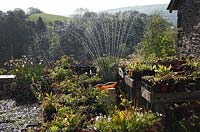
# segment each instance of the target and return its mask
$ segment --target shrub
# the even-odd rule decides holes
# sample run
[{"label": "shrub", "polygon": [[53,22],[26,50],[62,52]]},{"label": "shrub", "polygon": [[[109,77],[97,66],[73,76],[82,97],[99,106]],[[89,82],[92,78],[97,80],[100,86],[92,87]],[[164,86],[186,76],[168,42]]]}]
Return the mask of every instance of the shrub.
[{"label": "shrub", "polygon": [[32,87],[34,79],[35,80],[41,80],[43,71],[42,61],[36,58],[32,58],[28,56],[22,56],[22,58],[18,59],[10,60],[4,64],[7,65],[10,70],[9,73],[10,74],[16,75],[16,78],[14,79],[12,87],[8,88],[7,87],[7,92],[10,97],[15,99],[17,102],[18,103],[33,103],[37,101],[37,99],[35,95],[33,87]]},{"label": "shrub", "polygon": [[186,132],[198,132],[200,128],[200,117],[199,108],[199,104],[196,104],[196,107],[195,104],[196,103],[182,103],[178,104],[174,105],[176,106],[171,106],[170,109],[167,110],[166,121],[166,132],[173,132],[177,131]]},{"label": "shrub", "polygon": [[116,59],[112,57],[102,57],[100,58],[99,58],[95,61],[97,61],[97,65],[99,69],[99,74],[101,75],[104,82],[115,81],[117,78],[117,71],[118,63]]},{"label": "shrub", "polygon": [[112,131],[119,132],[140,132],[151,131],[155,132],[159,130],[160,131],[164,131],[161,129],[163,129],[161,125],[159,124],[160,118],[155,115],[154,113],[150,112],[139,111],[139,110],[133,107],[131,107],[129,103],[124,99],[122,99],[122,104],[125,108],[125,110],[120,110],[116,108],[114,112],[110,115],[106,116],[98,116],[93,126],[94,129],[100,132],[114,132]]},{"label": "shrub", "polygon": [[[111,106],[107,106],[104,102],[104,99],[106,95],[105,91],[101,91],[95,88],[91,87],[80,87],[78,83],[73,83],[69,81],[68,84],[68,92],[69,93],[65,94],[60,93],[59,95],[55,96],[50,96],[54,98],[50,100],[52,100],[57,101],[52,105],[56,108],[57,112],[55,118],[55,119],[50,122],[43,123],[42,131],[47,131],[54,128],[59,131],[63,131],[72,132],[77,130],[88,129],[88,125],[93,118],[101,114],[109,115],[108,114],[108,112]],[[44,102],[44,104],[50,104],[45,102]],[[49,105],[44,105],[47,106]]]},{"label": "shrub", "polygon": [[16,78],[13,83],[15,83],[14,84],[11,90],[10,88],[11,97],[15,99],[18,103],[32,103],[37,101],[37,99],[35,95],[33,87],[32,88],[33,80],[34,80],[38,79],[42,77],[42,66],[38,65],[31,65],[33,66],[21,67],[17,67],[10,71],[12,74],[16,75]]},{"label": "shrub", "polygon": [[1,70],[0,68],[0,75],[3,75],[7,73],[7,71],[6,70],[2,68]]},{"label": "shrub", "polygon": [[175,38],[175,31],[172,30],[172,25],[169,23],[158,14],[155,14],[150,17],[144,33],[144,37],[141,43],[140,49],[143,51],[141,53],[145,55],[145,57],[149,58],[150,57],[162,57],[171,56],[175,55],[176,51]]}]

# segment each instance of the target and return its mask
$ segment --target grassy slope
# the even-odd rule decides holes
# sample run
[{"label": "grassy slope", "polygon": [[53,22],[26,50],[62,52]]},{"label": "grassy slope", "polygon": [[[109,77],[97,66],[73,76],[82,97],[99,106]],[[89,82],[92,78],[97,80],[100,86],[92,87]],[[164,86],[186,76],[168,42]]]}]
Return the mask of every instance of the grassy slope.
[{"label": "grassy slope", "polygon": [[54,22],[55,21],[60,21],[65,22],[63,21],[67,21],[70,19],[68,17],[56,15],[43,13],[38,13],[40,14],[33,14],[28,17],[29,20],[32,21],[37,22],[38,18],[41,17],[46,25],[50,25],[49,24]]}]

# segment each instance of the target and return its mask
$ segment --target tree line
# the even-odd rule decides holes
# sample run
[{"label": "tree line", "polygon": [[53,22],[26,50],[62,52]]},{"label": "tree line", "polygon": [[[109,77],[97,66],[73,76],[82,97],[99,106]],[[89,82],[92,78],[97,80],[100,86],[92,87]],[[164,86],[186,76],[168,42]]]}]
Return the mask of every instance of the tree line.
[{"label": "tree line", "polygon": [[[89,27],[93,32],[93,36],[99,37],[96,31],[101,27],[102,22],[109,22],[116,18],[120,28],[120,23],[127,23],[127,27],[131,25],[129,32],[125,30],[124,33],[127,34],[127,40],[123,52],[124,56],[131,54],[135,51],[135,46],[143,40],[143,36],[145,28],[148,22],[149,16],[140,13],[135,11],[120,12],[115,14],[101,13],[100,14],[88,11],[83,14],[75,15],[67,22],[55,21],[49,29],[40,16],[36,22],[31,21],[27,18],[30,14],[39,13],[43,12],[34,8],[30,8],[29,12],[26,14],[22,9],[16,9],[12,11],[0,12],[0,66],[2,67],[5,62],[11,59],[19,58],[23,55],[28,55],[33,57],[37,57],[47,62],[52,61],[58,59],[63,55],[73,56],[77,61],[83,60],[83,57],[90,61],[91,57],[87,50],[84,46],[82,40],[77,38],[75,34],[83,35],[84,38],[84,33]],[[113,26],[111,22],[107,28],[109,30],[113,30]],[[103,30],[99,30],[99,34],[103,35]],[[111,32],[105,31],[104,32],[108,32],[108,36],[112,35]],[[102,46],[106,47],[106,43],[102,42]],[[95,19],[95,23],[90,23],[94,21]]]}]

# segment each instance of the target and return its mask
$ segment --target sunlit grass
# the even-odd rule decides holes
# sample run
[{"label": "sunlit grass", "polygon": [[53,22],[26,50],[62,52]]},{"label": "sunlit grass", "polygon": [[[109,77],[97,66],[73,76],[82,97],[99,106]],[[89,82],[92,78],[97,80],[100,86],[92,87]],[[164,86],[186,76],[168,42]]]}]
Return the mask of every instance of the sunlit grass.
[{"label": "sunlit grass", "polygon": [[39,13],[37,14],[33,14],[28,17],[28,19],[32,21],[37,22],[38,18],[41,17],[46,25],[50,25],[49,24],[54,22],[55,21],[60,21],[64,22],[69,20],[69,18],[64,16],[49,14],[43,13]]}]

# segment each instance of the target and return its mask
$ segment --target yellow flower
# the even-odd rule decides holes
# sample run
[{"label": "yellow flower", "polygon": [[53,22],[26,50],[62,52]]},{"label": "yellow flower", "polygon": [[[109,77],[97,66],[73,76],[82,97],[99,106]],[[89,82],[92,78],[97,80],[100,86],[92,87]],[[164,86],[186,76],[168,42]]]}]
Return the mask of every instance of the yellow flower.
[{"label": "yellow flower", "polygon": [[120,111],[119,114],[118,114],[121,120],[124,120],[125,116],[123,111]]}]

